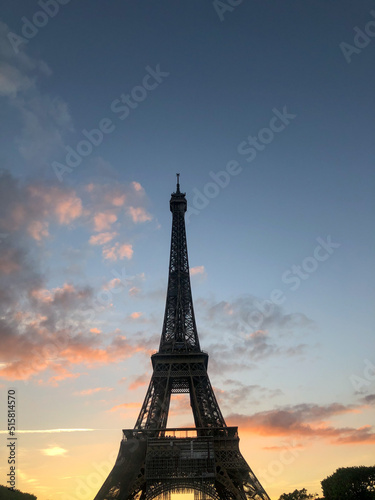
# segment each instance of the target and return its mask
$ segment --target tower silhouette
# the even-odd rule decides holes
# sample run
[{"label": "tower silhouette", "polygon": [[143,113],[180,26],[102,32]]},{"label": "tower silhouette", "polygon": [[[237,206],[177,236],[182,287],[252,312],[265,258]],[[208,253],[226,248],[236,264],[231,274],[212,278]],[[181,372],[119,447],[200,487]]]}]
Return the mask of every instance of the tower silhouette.
[{"label": "tower silhouette", "polygon": [[[190,281],[185,223],[187,204],[185,193],[180,193],[179,174],[177,174],[177,189],[171,196],[172,228],[168,284],[165,313],[159,351],[151,356],[153,374],[134,429],[125,429],[116,463],[94,500],[150,500],[160,495],[168,498],[171,492],[194,491],[196,500],[208,498],[219,500],[271,500],[240,453],[237,427],[228,427],[221,412],[207,374],[208,354],[201,350],[195,320]],[[167,428],[167,423],[171,394],[188,393],[195,423],[194,428]]]}]

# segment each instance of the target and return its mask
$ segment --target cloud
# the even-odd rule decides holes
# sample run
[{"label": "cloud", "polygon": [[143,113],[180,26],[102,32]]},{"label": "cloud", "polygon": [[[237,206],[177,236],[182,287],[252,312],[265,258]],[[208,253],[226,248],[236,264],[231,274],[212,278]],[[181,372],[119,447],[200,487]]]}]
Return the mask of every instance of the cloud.
[{"label": "cloud", "polygon": [[136,319],[140,318],[141,317],[143,313],[141,312],[134,312],[130,314],[130,318],[135,320]]},{"label": "cloud", "polygon": [[135,390],[148,384],[150,379],[149,375],[143,374],[134,379],[129,385],[129,390]]},{"label": "cloud", "polygon": [[6,37],[10,30],[5,23],[0,22],[0,57],[1,61],[0,82],[0,94],[5,98],[4,102],[14,118],[21,122],[20,131],[16,141],[20,155],[37,168],[42,164],[46,162],[64,146],[64,139],[66,135],[74,130],[72,119],[67,104],[60,98],[56,96],[51,96],[44,92],[39,82],[44,80],[50,76],[52,72],[45,62],[38,58],[29,56],[26,50],[22,50],[16,56]]},{"label": "cloud", "polygon": [[109,242],[115,238],[118,234],[119,233],[113,232],[104,232],[96,235],[92,235],[90,238],[89,243],[92,245],[103,245]]},{"label": "cloud", "polygon": [[141,223],[152,220],[152,216],[146,212],[146,210],[142,207],[138,207],[136,208],[132,206],[128,207],[127,212],[130,216],[133,222],[136,223]]},{"label": "cloud", "polygon": [[[73,189],[64,185],[59,186],[39,180],[18,180],[8,172],[0,172],[0,235],[6,235],[1,241],[0,266],[1,275],[0,288],[0,378],[8,380],[32,380],[41,385],[56,385],[76,379],[87,369],[99,365],[119,362],[139,353],[149,353],[148,339],[144,340],[140,333],[133,336],[130,342],[121,331],[111,331],[99,336],[98,317],[107,307],[96,300],[98,293],[104,289],[83,285],[77,285],[69,279],[54,287],[48,286],[50,259],[42,240],[55,237],[57,228],[66,231],[74,230],[74,225],[91,227],[93,218],[98,213],[108,214],[105,204],[111,203],[111,196],[104,202],[99,195],[100,189],[87,190],[81,195]],[[116,243],[112,246],[102,242],[109,236],[102,232],[95,235],[97,243],[104,243],[108,258],[119,260],[132,257],[133,249],[130,243]],[[125,284],[118,278],[112,278],[103,288],[116,289]],[[111,191],[108,185],[103,192],[124,194],[124,187],[116,184]],[[141,275],[126,279],[126,284],[131,288],[142,279]],[[127,192],[131,193],[135,190],[128,185]],[[100,200],[97,205],[95,195]]]},{"label": "cloud", "polygon": [[[303,356],[309,347],[307,343],[300,340],[315,324],[302,313],[285,313],[281,307],[264,301],[251,295],[242,295],[230,301],[223,301],[217,302],[211,299],[196,299],[196,310],[199,311],[201,328],[204,332],[201,336],[205,343],[205,348],[211,353],[211,368],[214,372],[219,374],[235,370],[252,369],[257,362],[272,357],[284,357]],[[218,341],[218,332],[220,332],[220,341]]]},{"label": "cloud", "polygon": [[132,184],[133,189],[137,192],[139,193],[144,191],[144,190],[140,183],[135,181],[133,181]]},{"label": "cloud", "polygon": [[58,446],[50,446],[50,447],[46,449],[42,449],[41,452],[45,455],[50,457],[59,456],[64,456],[67,452],[68,450],[65,449]]},{"label": "cloud", "polygon": [[218,394],[218,398],[222,406],[232,410],[237,406],[243,409],[247,404],[252,406],[260,404],[261,401],[266,399],[267,401],[283,394],[280,389],[271,389],[255,384],[249,385],[233,379],[227,379],[223,381],[224,386],[229,386],[229,389],[225,390],[215,389]]},{"label": "cloud", "polygon": [[108,260],[115,261],[125,259],[123,258],[131,259],[133,255],[133,249],[131,244],[121,244],[117,242],[113,247],[107,247],[103,248],[103,257]]},{"label": "cloud", "polygon": [[[45,434],[62,433],[83,432],[92,432],[98,429],[94,429],[76,428],[73,428],[69,429],[35,429],[27,430],[17,429],[17,434]],[[8,434],[9,430],[0,430],[0,434]]]},{"label": "cloud", "polygon": [[117,221],[117,217],[114,213],[110,212],[105,213],[101,212],[98,213],[93,216],[94,230],[98,232],[104,231],[110,229],[112,224]]},{"label": "cloud", "polygon": [[361,400],[364,404],[368,404],[370,405],[375,403],[375,394],[371,394],[364,396]]},{"label": "cloud", "polygon": [[191,268],[190,269],[190,274],[193,276],[199,274],[205,274],[205,269],[203,265],[202,266],[198,266]]},{"label": "cloud", "polygon": [[95,388],[84,390],[77,392],[73,393],[76,395],[89,395],[104,391],[105,392],[113,391],[115,389],[108,387],[99,387]]},{"label": "cloud", "polygon": [[238,425],[243,432],[265,436],[286,436],[299,438],[316,439],[325,439],[336,445],[343,444],[371,444],[375,442],[375,434],[370,426],[357,428],[347,427],[335,427],[329,424],[326,420],[333,416],[359,411],[354,405],[345,405],[334,403],[328,405],[302,404],[256,413],[252,415],[234,414],[229,415],[226,420],[229,425]]},{"label": "cloud", "polygon": [[20,253],[17,249],[13,248],[6,248],[0,255],[0,272],[6,274],[11,274],[20,270],[20,262],[21,258]]},{"label": "cloud", "polygon": [[125,403],[117,405],[108,410],[110,412],[114,412],[121,409],[141,409],[141,403],[136,403],[133,402],[129,403]]},{"label": "cloud", "polygon": [[39,241],[49,235],[48,226],[53,222],[63,226],[70,224],[83,215],[82,201],[77,195],[75,191],[69,188],[48,185],[39,181],[32,181],[27,184],[23,183],[16,179],[8,172],[2,171],[0,175],[1,214],[0,219],[0,225],[1,229],[12,234],[18,231],[25,231],[34,239]]},{"label": "cloud", "polygon": [[48,229],[49,225],[47,221],[40,221],[36,220],[30,222],[27,228],[27,230],[29,234],[33,239],[37,241],[41,241],[44,238],[49,236],[49,231]]}]

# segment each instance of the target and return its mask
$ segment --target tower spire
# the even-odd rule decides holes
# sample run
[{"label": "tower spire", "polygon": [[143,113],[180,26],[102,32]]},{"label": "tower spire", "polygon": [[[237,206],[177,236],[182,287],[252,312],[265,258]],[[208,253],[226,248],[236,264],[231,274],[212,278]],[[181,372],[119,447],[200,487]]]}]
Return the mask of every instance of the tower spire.
[{"label": "tower spire", "polygon": [[185,197],[185,193],[180,192],[179,174],[177,174],[177,189],[175,193],[172,193],[170,201],[170,209],[172,213],[172,227],[168,285],[165,312],[159,352],[189,351],[200,351],[198,336],[195,320],[190,280],[186,234],[185,223],[185,213],[187,209],[187,202]]}]

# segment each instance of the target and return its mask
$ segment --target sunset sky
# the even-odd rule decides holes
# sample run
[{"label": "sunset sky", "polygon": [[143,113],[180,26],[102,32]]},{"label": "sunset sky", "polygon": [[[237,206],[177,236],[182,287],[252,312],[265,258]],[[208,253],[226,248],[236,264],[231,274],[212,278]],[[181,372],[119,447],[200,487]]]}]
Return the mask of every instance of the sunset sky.
[{"label": "sunset sky", "polygon": [[[228,0],[217,1],[13,0],[2,12],[0,27],[0,160],[0,290],[1,480],[5,485],[8,470],[6,446],[6,392],[14,387],[17,394],[17,488],[36,494],[39,500],[92,500],[115,461],[123,428],[133,428],[152,373],[150,355],[158,348],[165,306],[171,226],[169,200],[178,171],[188,201],[187,232],[194,305],[201,347],[210,354],[208,372],[227,425],[239,425],[240,449],[272,500],[297,488],[320,494],[320,481],[340,467],[374,464],[375,439],[374,258],[374,102],[375,6],[374,1]],[[168,426],[194,425],[186,396],[173,396]]]}]

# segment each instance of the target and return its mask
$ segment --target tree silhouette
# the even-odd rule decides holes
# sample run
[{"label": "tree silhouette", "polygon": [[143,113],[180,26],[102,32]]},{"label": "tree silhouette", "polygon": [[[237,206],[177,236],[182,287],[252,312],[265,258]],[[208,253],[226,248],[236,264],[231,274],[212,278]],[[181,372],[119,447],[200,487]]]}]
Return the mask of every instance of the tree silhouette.
[{"label": "tree silhouette", "polygon": [[297,490],[297,489],[290,493],[286,493],[282,494],[279,498],[279,500],[303,500],[315,498],[316,494],[308,494],[306,489],[304,488],[300,490]]},{"label": "tree silhouette", "polygon": [[371,500],[375,499],[375,467],[370,467],[361,466],[357,467],[338,468],[335,473],[323,480],[321,483],[325,499],[328,500]]}]

